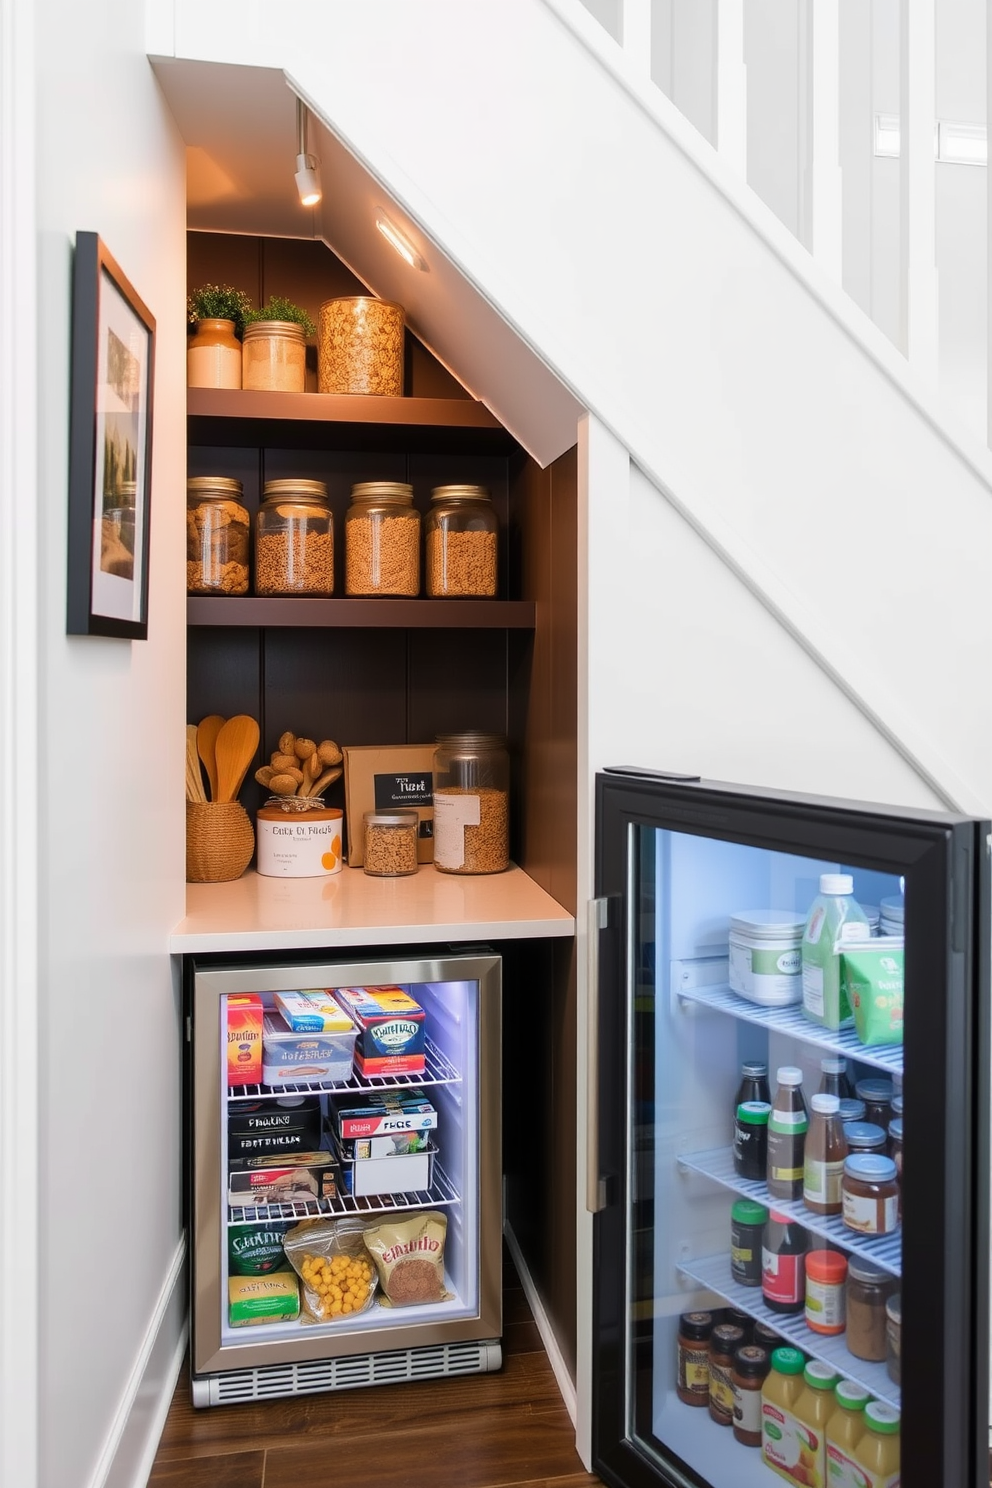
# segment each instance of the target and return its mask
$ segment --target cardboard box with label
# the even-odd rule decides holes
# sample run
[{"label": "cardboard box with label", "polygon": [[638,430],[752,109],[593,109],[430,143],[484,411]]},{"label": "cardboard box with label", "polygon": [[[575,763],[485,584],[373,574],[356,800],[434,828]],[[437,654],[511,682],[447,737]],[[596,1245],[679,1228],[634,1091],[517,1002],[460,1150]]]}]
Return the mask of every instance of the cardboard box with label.
[{"label": "cardboard box with label", "polygon": [[349,867],[361,867],[364,862],[363,813],[372,810],[386,811],[400,807],[416,809],[419,820],[417,854],[419,863],[433,862],[433,744],[386,746],[344,746],[343,759]]}]

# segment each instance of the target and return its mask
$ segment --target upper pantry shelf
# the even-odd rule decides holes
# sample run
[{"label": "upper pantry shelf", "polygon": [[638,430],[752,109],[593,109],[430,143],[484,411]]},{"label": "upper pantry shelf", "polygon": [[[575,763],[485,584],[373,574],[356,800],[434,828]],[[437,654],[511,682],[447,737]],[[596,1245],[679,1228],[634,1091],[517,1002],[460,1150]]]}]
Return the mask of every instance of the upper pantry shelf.
[{"label": "upper pantry shelf", "polygon": [[516,448],[515,441],[483,404],[471,398],[424,398],[334,394],[270,392],[192,387],[187,389],[188,443],[197,446],[234,446],[291,443],[294,448],[345,449],[373,445],[378,449],[412,451],[464,450],[479,453],[505,453]]},{"label": "upper pantry shelf", "polygon": [[535,602],[474,599],[381,598],[246,597],[212,596],[189,596],[187,600],[187,623],[192,626],[206,626],[378,628],[534,629],[535,622]]}]

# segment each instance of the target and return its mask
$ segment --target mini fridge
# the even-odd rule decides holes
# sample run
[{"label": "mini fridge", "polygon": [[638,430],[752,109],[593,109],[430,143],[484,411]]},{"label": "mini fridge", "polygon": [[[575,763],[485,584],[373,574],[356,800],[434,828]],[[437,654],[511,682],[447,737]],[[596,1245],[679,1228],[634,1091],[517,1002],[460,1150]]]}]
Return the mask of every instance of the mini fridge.
[{"label": "mini fridge", "polygon": [[[191,1264],[191,1396],[199,1406],[497,1369],[501,1362],[501,959],[485,950],[269,957],[193,957],[186,963]],[[416,1271],[430,1260],[442,1282],[428,1301],[395,1285],[390,1299],[379,1277],[376,1255],[389,1261],[409,1250]],[[324,1250],[327,1267],[341,1253],[357,1277],[372,1276],[371,1293],[333,1297],[337,1274],[309,1287],[300,1273],[301,1257]],[[315,992],[318,1005],[349,1008],[353,1029],[327,1013],[328,1035],[295,1036],[294,1023],[308,1026]],[[402,1003],[403,1012],[388,1021],[362,1017],[369,998]],[[375,1251],[364,1244],[370,1237],[390,1236]]]},{"label": "mini fridge", "polygon": [[[592,902],[588,1207],[594,1214],[594,1470],[614,1488],[773,1488],[784,1481],[810,1488],[986,1488],[988,1480],[989,887],[989,822],[962,817],[793,795],[618,767],[597,777],[596,899]],[[830,1082],[844,1079],[843,1140],[836,1203],[810,1207],[801,1155],[792,1196],[770,1191],[767,1153],[756,1171],[744,1156],[751,1120],[767,1121],[779,1078],[833,1116]],[[817,1010],[811,910],[824,882],[833,893],[839,881],[863,912],[835,934],[831,950],[848,999],[830,1018]],[[763,1066],[771,1093],[742,1114],[744,1065]],[[785,937],[764,963],[740,928],[766,925]],[[795,1303],[775,1301],[784,1265],[799,1281]],[[861,1141],[876,1144],[872,1167],[858,1160]],[[813,1276],[834,1276],[827,1303]]]}]

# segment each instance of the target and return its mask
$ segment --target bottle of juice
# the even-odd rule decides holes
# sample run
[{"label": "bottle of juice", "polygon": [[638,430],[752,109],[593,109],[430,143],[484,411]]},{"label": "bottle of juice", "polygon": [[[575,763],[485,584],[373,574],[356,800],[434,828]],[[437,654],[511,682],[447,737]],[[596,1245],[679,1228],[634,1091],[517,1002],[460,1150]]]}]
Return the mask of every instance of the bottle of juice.
[{"label": "bottle of juice", "polygon": [[853,1458],[854,1450],[864,1433],[864,1409],[872,1397],[861,1384],[845,1379],[838,1383],[835,1390],[835,1410],[828,1421],[825,1434],[828,1483],[830,1488],[859,1488],[863,1475]]},{"label": "bottle of juice", "polygon": [[772,1351],[770,1371],[762,1386],[762,1456],[765,1463],[791,1483],[798,1482],[792,1470],[799,1461],[798,1424],[793,1411],[804,1388],[803,1374],[806,1358],[797,1348],[783,1347]]},{"label": "bottle of juice", "polygon": [[827,1482],[826,1471],[825,1433],[829,1421],[836,1409],[835,1390],[839,1377],[838,1372],[829,1364],[811,1360],[804,1368],[804,1388],[794,1408],[795,1417],[806,1428],[805,1439],[800,1435],[800,1454],[794,1479],[806,1488],[824,1488]]},{"label": "bottle of juice", "polygon": [[859,1481],[861,1488],[898,1488],[900,1480],[900,1412],[882,1401],[870,1401],[864,1409],[864,1433],[854,1448],[853,1461],[863,1470]]},{"label": "bottle of juice", "polygon": [[848,874],[822,874],[819,883],[820,891],[810,907],[802,942],[803,1011],[809,1019],[827,1028],[836,1029],[854,1020],[846,995],[841,994],[839,957],[835,952],[835,943],[848,938],[866,938],[870,935],[867,917],[853,897],[853,877]]}]

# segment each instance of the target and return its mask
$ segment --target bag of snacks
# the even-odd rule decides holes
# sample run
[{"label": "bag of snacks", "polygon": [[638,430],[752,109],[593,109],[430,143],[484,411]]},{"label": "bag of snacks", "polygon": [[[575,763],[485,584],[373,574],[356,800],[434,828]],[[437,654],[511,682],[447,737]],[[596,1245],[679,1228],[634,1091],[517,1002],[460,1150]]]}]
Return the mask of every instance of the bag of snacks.
[{"label": "bag of snacks", "polygon": [[324,1323],[352,1318],[372,1305],[379,1280],[363,1245],[363,1222],[355,1217],[336,1220],[316,1219],[302,1221],[284,1236],[283,1245],[286,1257],[300,1277],[302,1285],[301,1319],[305,1323]]},{"label": "bag of snacks", "polygon": [[383,1294],[381,1306],[412,1305],[450,1300],[452,1294],[444,1289],[444,1248],[446,1237],[447,1217],[443,1212],[427,1211],[384,1220],[365,1229],[364,1242],[377,1267]]},{"label": "bag of snacks", "polygon": [[904,991],[904,951],[902,939],[895,937],[877,937],[869,941],[840,947],[841,986],[845,989],[853,1013],[857,1035],[863,1046],[895,1045],[903,1043]]}]

